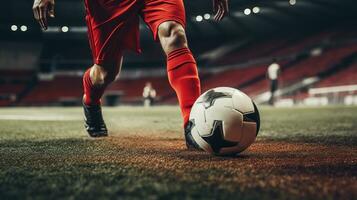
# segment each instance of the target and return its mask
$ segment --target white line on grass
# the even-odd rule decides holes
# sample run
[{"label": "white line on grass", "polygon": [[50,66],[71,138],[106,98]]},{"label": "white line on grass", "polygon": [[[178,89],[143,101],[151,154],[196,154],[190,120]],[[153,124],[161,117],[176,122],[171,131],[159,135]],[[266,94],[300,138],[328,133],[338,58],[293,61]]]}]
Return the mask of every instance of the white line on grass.
[{"label": "white line on grass", "polygon": [[69,121],[80,120],[82,119],[77,117],[71,116],[67,116],[61,115],[63,116],[55,115],[40,115],[36,116],[32,115],[0,115],[0,120],[15,120],[34,121]]}]

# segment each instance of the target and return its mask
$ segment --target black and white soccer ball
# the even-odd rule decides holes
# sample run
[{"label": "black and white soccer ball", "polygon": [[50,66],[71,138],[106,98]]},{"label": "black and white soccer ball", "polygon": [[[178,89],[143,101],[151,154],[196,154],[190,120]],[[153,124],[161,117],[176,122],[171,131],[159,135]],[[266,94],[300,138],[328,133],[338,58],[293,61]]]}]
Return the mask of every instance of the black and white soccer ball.
[{"label": "black and white soccer ball", "polygon": [[217,155],[231,155],[240,153],[249,147],[255,140],[260,128],[260,119],[259,112],[256,106],[249,96],[237,89],[226,87],[220,87],[211,89],[201,95],[196,101],[192,108],[190,115],[190,120],[193,124],[191,131],[193,138],[199,147],[210,153]]}]

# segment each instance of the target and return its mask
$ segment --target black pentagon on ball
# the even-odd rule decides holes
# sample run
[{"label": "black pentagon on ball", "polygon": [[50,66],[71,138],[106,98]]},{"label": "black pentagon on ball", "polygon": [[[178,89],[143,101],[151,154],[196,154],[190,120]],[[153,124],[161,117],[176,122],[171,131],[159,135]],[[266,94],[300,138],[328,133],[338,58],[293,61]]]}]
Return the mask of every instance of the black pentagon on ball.
[{"label": "black pentagon on ball", "polygon": [[214,105],[216,99],[223,98],[232,98],[232,94],[225,92],[218,92],[214,90],[211,90],[204,94],[202,98],[203,98],[202,101],[201,101],[197,103],[202,103],[205,108],[206,109],[207,109]]},{"label": "black pentagon on ball", "polygon": [[237,143],[239,142],[234,142],[228,141],[224,139],[223,126],[223,125],[222,121],[218,120],[215,120],[213,123],[213,127],[210,134],[207,136],[202,136],[203,139],[210,145],[212,149],[215,154],[219,154],[221,149],[221,148],[228,147],[233,147],[239,144]]},{"label": "black pentagon on ball", "polygon": [[255,122],[257,126],[256,133],[257,136],[260,129],[260,115],[257,107],[255,103],[252,101],[254,108],[254,112],[246,114],[243,114],[243,121],[250,122]]}]

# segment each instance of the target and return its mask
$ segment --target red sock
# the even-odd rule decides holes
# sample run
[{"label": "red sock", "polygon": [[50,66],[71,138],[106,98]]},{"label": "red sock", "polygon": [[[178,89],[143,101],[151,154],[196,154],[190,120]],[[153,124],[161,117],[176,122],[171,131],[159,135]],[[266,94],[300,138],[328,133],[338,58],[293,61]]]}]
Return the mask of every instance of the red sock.
[{"label": "red sock", "polygon": [[197,67],[196,62],[192,54],[188,48],[182,48],[175,50],[170,53],[167,58],[167,66],[168,78],[170,83],[172,87],[176,92],[181,110],[182,115],[184,122],[184,127],[188,122],[190,113],[192,106],[200,94],[200,81],[198,75]]},{"label": "red sock", "polygon": [[98,105],[101,103],[100,100],[103,94],[106,87],[105,86],[99,87],[97,87],[93,85],[91,80],[90,75],[91,68],[89,68],[84,74],[83,79],[84,97],[84,103],[87,105]]}]

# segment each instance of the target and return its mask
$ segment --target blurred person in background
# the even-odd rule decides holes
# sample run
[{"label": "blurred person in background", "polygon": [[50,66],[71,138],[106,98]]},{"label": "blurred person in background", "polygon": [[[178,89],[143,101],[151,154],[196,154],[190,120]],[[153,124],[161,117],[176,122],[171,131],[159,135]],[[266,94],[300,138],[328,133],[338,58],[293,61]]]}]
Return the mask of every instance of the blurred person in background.
[{"label": "blurred person in background", "polygon": [[143,97],[144,107],[148,107],[152,106],[155,100],[156,96],[156,90],[152,87],[152,83],[151,82],[147,82],[143,90]]},{"label": "blurred person in background", "polygon": [[275,103],[275,94],[278,88],[278,80],[280,73],[280,65],[278,64],[276,59],[274,59],[272,64],[270,64],[267,70],[267,76],[270,82],[270,96],[269,103],[270,105],[274,105]]}]

